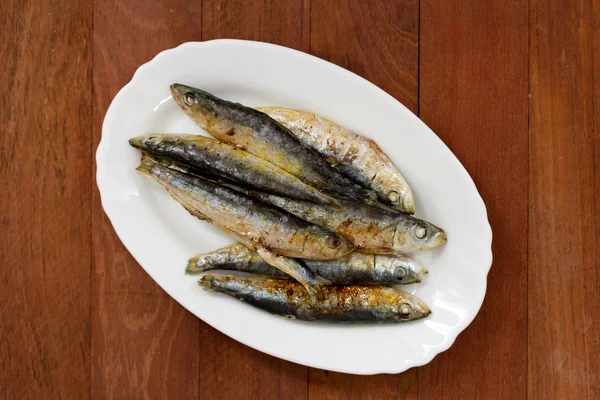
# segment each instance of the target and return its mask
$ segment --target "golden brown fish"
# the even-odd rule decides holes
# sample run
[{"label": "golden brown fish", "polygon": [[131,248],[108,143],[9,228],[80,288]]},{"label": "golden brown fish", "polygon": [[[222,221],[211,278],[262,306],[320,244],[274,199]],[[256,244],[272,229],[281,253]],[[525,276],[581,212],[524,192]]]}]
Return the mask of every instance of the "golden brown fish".
[{"label": "golden brown fish", "polygon": [[428,316],[431,312],[427,305],[413,295],[390,286],[356,285],[323,286],[320,298],[312,300],[298,283],[288,280],[253,278],[245,278],[207,274],[200,279],[199,285],[208,290],[224,293],[271,313],[297,319],[312,321],[316,320],[343,323],[396,323],[420,319]]},{"label": "golden brown fish", "polygon": [[255,108],[265,113],[288,128],[295,135],[298,140],[321,154],[333,165],[344,174],[365,187],[376,192],[382,202],[397,211],[413,214],[415,210],[415,206],[412,191],[405,179],[387,156],[373,140],[362,136],[313,113],[273,106]]},{"label": "golden brown fish", "polygon": [[[334,260],[301,260],[301,262],[311,269],[314,273],[327,279],[333,284],[352,284],[356,283],[367,284],[408,284],[421,282],[423,275],[427,270],[420,264],[406,255],[397,256],[368,254],[356,251]],[[233,270],[282,278],[290,278],[287,274],[265,262],[257,253],[238,243],[204,254],[198,254],[189,260],[186,272],[190,274],[195,274],[211,270]]]}]

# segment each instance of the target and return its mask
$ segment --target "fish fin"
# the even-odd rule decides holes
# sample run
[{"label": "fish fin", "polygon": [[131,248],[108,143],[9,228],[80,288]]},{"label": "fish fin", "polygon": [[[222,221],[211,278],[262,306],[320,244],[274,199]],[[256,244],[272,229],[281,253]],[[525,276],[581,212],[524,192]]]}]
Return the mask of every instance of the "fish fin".
[{"label": "fish fin", "polygon": [[317,275],[311,270],[294,259],[277,254],[263,247],[259,247],[255,250],[261,258],[263,258],[266,262],[291,276],[304,286],[312,300],[315,300],[318,296],[323,285],[327,285],[331,283],[330,281]]}]

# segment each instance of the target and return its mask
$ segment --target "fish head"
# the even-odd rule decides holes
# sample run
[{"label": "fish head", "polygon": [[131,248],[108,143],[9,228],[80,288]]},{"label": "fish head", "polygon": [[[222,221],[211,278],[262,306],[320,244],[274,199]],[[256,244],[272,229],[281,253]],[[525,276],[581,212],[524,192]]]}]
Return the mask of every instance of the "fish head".
[{"label": "fish head", "polygon": [[394,240],[394,247],[400,249],[408,247],[417,251],[427,250],[441,245],[447,241],[446,233],[440,228],[429,222],[415,218],[410,217],[406,226],[407,230],[406,235],[395,235]]},{"label": "fish head", "polygon": [[208,124],[209,116],[209,110],[212,108],[211,103],[212,95],[199,89],[180,84],[172,84],[170,87],[172,95],[176,103],[199,125],[204,128]]},{"label": "fish head", "polygon": [[408,321],[421,319],[430,315],[431,311],[425,303],[412,294],[405,292],[403,292],[398,298],[394,308],[394,318],[403,321]]},{"label": "fish head", "polygon": [[146,152],[157,155],[162,155],[166,151],[168,147],[180,140],[180,135],[155,134],[140,136],[129,139],[129,144],[134,147]]},{"label": "fish head", "polygon": [[354,250],[354,245],[347,239],[337,234],[314,227],[319,230],[308,236],[306,241],[304,247],[307,252],[307,258],[313,257],[316,259],[337,259],[349,253]]},{"label": "fish head", "polygon": [[375,267],[384,278],[386,282],[395,282],[403,284],[418,283],[422,281],[422,276],[428,272],[426,268],[422,266],[419,262],[405,255],[397,255],[393,256],[389,255],[375,255]]},{"label": "fish head", "polygon": [[143,151],[151,154],[159,156],[163,155],[167,156],[171,156],[175,153],[181,152],[187,144],[196,145],[201,145],[208,142],[215,142],[215,140],[204,136],[189,134],[151,134],[136,137],[129,139],[130,145]]}]

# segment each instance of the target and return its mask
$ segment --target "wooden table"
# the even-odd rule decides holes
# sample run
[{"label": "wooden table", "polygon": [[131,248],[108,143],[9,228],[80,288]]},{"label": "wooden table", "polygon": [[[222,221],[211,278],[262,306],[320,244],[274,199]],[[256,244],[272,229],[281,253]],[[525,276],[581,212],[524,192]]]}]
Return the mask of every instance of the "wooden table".
[{"label": "wooden table", "polygon": [[[315,399],[559,398],[599,399],[600,391],[600,1],[445,0],[349,1],[317,0],[81,1],[0,1],[0,292],[0,399],[48,398]],[[138,66],[162,50],[187,42],[224,37],[267,41],[302,50],[345,67],[380,86],[412,110],[440,136],[470,172],[487,205],[494,234],[494,257],[486,299],[478,317],[449,350],[427,365],[398,375],[352,376],[303,367],[267,356],[223,336],[178,305],[140,268],[119,241],[101,207],[95,180],[94,156],[107,106]]]}]

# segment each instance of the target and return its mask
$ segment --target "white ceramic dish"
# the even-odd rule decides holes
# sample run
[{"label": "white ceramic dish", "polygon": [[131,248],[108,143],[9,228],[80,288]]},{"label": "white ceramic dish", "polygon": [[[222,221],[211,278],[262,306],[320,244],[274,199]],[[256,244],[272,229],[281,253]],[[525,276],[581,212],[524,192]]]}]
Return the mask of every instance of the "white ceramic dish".
[{"label": "white ceramic dish", "polygon": [[[271,44],[233,40],[218,40],[199,43],[188,43],[161,53],[137,70],[132,80],[118,93],[108,110],[103,125],[102,139],[97,151],[97,181],[104,209],[120,238],[138,262],[164,290],[195,315],[232,338],[261,351],[294,362],[327,370],[358,374],[395,373],[429,362],[434,356],[450,347],[459,333],[467,327],[480,309],[486,290],[486,277],[492,262],[491,243],[492,235],[484,204],[471,178],[453,154],[429,128],[399,102],[372,84],[347,70],[304,53]],[[403,287],[428,303],[433,312],[428,319],[402,324],[378,325],[340,325],[294,321],[271,315],[225,295],[203,291],[196,284],[198,277],[183,275],[187,259],[195,253],[213,250],[230,243],[231,239],[213,227],[192,217],[157,184],[135,172],[141,154],[126,143],[129,137],[156,132],[179,133],[204,133],[178,107],[170,96],[169,85],[176,82],[202,88],[218,96],[251,106],[278,105],[313,111],[377,141],[411,184],[416,198],[417,215],[444,228],[450,240],[442,247],[414,255],[430,270],[423,283]]]}]

